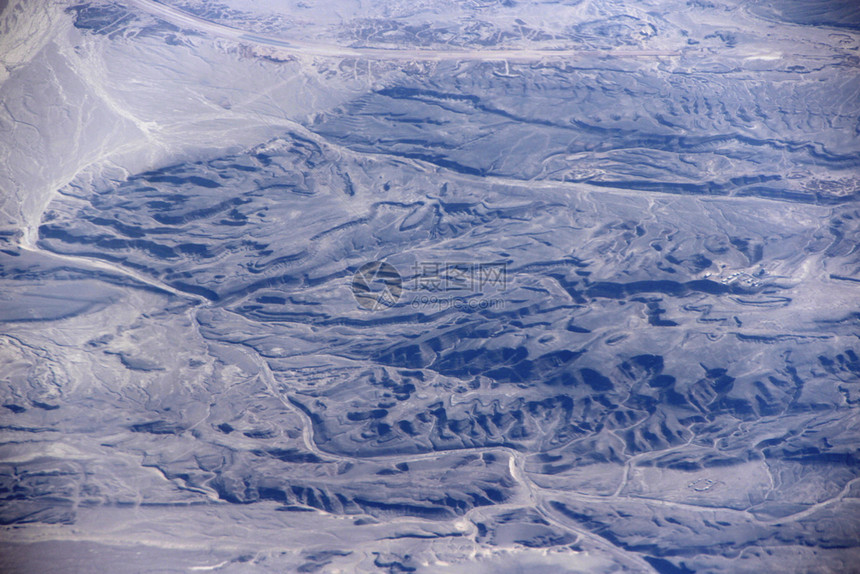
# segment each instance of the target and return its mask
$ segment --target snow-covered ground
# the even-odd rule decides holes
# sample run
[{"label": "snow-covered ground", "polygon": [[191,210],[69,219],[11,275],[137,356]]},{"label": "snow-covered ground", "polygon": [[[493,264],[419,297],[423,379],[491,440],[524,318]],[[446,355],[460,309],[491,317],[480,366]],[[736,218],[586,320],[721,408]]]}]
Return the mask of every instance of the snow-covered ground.
[{"label": "snow-covered ground", "polygon": [[0,13],[0,571],[6,572],[850,572],[859,561],[860,274],[858,10],[850,3],[636,2],[276,2],[271,0],[90,2],[9,0]]}]

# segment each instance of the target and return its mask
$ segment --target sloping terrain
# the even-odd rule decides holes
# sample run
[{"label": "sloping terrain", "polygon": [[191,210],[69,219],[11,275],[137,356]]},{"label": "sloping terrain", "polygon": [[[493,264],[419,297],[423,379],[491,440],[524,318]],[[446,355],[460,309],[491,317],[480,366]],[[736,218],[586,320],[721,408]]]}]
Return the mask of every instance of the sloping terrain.
[{"label": "sloping terrain", "polygon": [[[0,338],[0,568],[5,572],[764,572],[851,572],[860,560],[860,312],[860,165],[856,12],[840,2],[646,5],[605,2],[374,5],[134,1],[72,5],[11,2],[3,11],[1,103]],[[386,299],[362,273],[376,260],[388,264]]]}]

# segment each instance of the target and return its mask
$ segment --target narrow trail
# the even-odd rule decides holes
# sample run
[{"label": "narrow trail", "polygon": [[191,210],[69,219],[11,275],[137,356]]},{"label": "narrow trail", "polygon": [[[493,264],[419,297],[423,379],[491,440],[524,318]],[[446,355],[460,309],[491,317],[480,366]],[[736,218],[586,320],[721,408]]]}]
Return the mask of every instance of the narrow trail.
[{"label": "narrow trail", "polygon": [[140,283],[153,288],[159,291],[187,299],[197,299],[199,298],[176,289],[167,284],[129,269],[120,265],[113,264],[101,259],[75,255],[64,254],[44,249],[35,244],[29,245],[23,242],[19,246],[21,250],[51,258],[69,262],[79,267],[106,271],[114,274],[131,278]]}]

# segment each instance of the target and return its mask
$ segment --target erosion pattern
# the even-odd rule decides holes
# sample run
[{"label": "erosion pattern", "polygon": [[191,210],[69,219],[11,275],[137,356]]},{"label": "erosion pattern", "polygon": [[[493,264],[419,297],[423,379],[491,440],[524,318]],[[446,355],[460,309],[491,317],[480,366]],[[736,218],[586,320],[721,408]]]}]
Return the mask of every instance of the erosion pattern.
[{"label": "erosion pattern", "polygon": [[[0,568],[5,572],[852,572],[860,565],[860,107],[860,13],[853,2],[644,2],[327,3],[182,1],[66,4],[11,1],[2,9],[0,127],[0,323]],[[356,270],[383,260],[401,275],[397,300],[367,310],[354,295]]]}]

